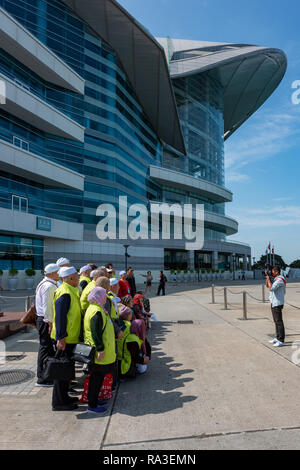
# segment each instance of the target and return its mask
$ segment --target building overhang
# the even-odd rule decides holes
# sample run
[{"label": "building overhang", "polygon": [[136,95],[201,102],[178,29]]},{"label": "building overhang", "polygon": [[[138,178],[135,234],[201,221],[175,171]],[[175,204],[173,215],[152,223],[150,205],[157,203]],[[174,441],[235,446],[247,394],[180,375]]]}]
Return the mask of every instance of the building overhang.
[{"label": "building overhang", "polygon": [[84,127],[79,124],[37,96],[27,89],[1,73],[0,78],[5,84],[5,103],[1,105],[5,111],[13,115],[39,129],[47,133],[81,142],[84,142]]},{"label": "building overhang", "polygon": [[47,81],[64,88],[82,94],[84,93],[84,79],[80,76],[46,46],[25,28],[13,17],[5,10],[0,7],[0,33],[1,47],[7,52],[42,78]]},{"label": "building overhang", "polygon": [[97,35],[111,45],[116,52],[127,76],[155,132],[160,139],[182,153],[186,153],[185,146],[178,115],[176,103],[166,58],[163,49],[150,33],[140,24],[123,8],[114,0],[103,0],[99,1],[91,0],[62,0],[66,5],[79,17],[89,25]]},{"label": "building overhang", "polygon": [[83,191],[84,189],[84,182],[85,176],[63,166],[18,147],[6,141],[0,140],[0,157],[1,169],[14,174],[45,185],[53,187],[72,189]]},{"label": "building overhang", "polygon": [[[240,45],[221,43],[211,43],[185,40],[169,39],[158,39],[164,48],[166,54],[183,53],[192,57],[170,61],[170,72],[172,79],[208,72],[222,84],[224,92],[224,136],[225,140],[231,135],[265,102],[278,86],[284,76],[287,66],[287,58],[283,51],[273,48],[248,45]],[[215,52],[207,52],[209,48],[216,48]]]},{"label": "building overhang", "polygon": [[[8,209],[0,207],[0,212],[1,226],[0,230],[6,233],[13,233],[32,236],[36,237],[78,241],[83,240],[83,224],[51,218],[43,217],[30,213]],[[38,227],[42,226],[44,221],[50,224],[45,224],[48,230],[42,230]]]},{"label": "building overhang", "polygon": [[210,228],[213,230],[217,229],[221,230],[225,232],[227,236],[235,234],[238,232],[238,222],[235,220],[227,216],[205,211],[205,215],[204,219],[205,223],[205,228]]},{"label": "building overhang", "polygon": [[219,203],[232,201],[232,193],[228,190],[222,187],[199,178],[196,178],[187,174],[162,167],[152,165],[149,167],[150,177],[154,179],[159,183],[164,185],[173,187],[199,194]]}]

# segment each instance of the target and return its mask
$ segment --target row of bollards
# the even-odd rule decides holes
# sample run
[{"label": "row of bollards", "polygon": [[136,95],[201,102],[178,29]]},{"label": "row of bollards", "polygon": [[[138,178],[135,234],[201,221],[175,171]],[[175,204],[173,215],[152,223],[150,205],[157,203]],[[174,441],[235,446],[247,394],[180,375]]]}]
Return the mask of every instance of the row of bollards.
[{"label": "row of bollards", "polygon": [[[247,314],[247,291],[243,291],[243,320],[247,320],[248,319]],[[224,287],[224,310],[228,310],[228,302],[227,289],[228,288]],[[212,304],[215,304],[215,286],[216,285],[212,284]],[[265,286],[263,283],[262,288],[262,302],[265,303],[266,301],[265,290]]]}]

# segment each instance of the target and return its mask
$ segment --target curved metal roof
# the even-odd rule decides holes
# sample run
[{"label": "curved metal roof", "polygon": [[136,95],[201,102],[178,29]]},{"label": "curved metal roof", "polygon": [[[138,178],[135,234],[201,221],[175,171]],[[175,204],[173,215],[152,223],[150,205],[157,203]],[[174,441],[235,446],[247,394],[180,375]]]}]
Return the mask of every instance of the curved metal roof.
[{"label": "curved metal roof", "polygon": [[114,0],[62,0],[66,5],[79,17],[101,38],[111,45],[116,52],[127,76],[154,130],[160,139],[182,153],[186,154],[184,141],[178,115],[176,103],[166,58],[162,47],[148,31],[141,25],[122,7]]},{"label": "curved metal roof", "polygon": [[244,44],[215,43],[164,38],[157,39],[164,48],[166,56],[169,60],[170,74],[173,79],[209,71],[212,75],[220,81],[224,88],[224,139],[228,138],[240,126],[264,103],[277,87],[284,76],[287,66],[287,60],[283,51],[277,49]]}]

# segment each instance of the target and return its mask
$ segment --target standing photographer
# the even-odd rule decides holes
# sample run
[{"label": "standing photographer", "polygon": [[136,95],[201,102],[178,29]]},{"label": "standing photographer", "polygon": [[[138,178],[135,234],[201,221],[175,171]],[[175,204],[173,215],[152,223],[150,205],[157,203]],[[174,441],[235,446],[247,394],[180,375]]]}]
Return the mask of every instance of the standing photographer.
[{"label": "standing photographer", "polygon": [[274,321],[276,329],[276,338],[270,341],[275,347],[281,347],[284,345],[285,337],[285,330],[282,316],[282,312],[284,305],[284,301],[286,289],[286,281],[283,276],[280,276],[280,266],[276,266],[272,268],[272,275],[274,278],[273,282],[271,282],[270,275],[266,273],[266,285],[270,290],[270,296],[271,308]]}]

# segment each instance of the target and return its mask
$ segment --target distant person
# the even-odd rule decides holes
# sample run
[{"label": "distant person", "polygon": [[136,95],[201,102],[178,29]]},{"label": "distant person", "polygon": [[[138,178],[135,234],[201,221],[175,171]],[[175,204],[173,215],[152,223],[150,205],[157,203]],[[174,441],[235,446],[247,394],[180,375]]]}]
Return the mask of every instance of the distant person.
[{"label": "distant person", "polygon": [[107,271],[109,274],[111,279],[112,278],[116,278],[115,271],[112,264],[110,263],[109,262],[106,266]]},{"label": "distant person", "polygon": [[119,284],[118,297],[122,299],[124,297],[128,295],[131,295],[131,292],[129,283],[127,279],[127,275],[126,271],[120,271],[119,275],[120,277]]},{"label": "distant person", "polygon": [[151,294],[151,290],[153,278],[151,272],[152,271],[148,271],[146,275],[145,274],[141,274],[141,276],[146,277],[145,285],[146,283],[145,292],[145,296],[147,292],[148,289],[150,294]]},{"label": "distant person", "polygon": [[136,286],[134,274],[134,272],[133,268],[129,267],[127,270],[127,276],[126,278],[129,284],[132,297],[136,294],[137,291]]},{"label": "distant person", "polygon": [[160,277],[158,278],[159,284],[157,294],[157,296],[159,296],[161,291],[162,291],[162,295],[165,295],[165,285],[167,281],[167,279],[163,272],[164,271],[160,271]]},{"label": "distant person", "polygon": [[283,319],[282,311],[284,307],[285,294],[286,290],[286,281],[284,277],[280,275],[280,267],[276,266],[272,268],[272,274],[274,279],[272,284],[270,277],[267,273],[266,276],[266,285],[270,291],[270,297],[271,309],[276,330],[276,337],[272,340],[268,341],[276,347],[280,347],[284,346],[285,338],[285,329]]}]

